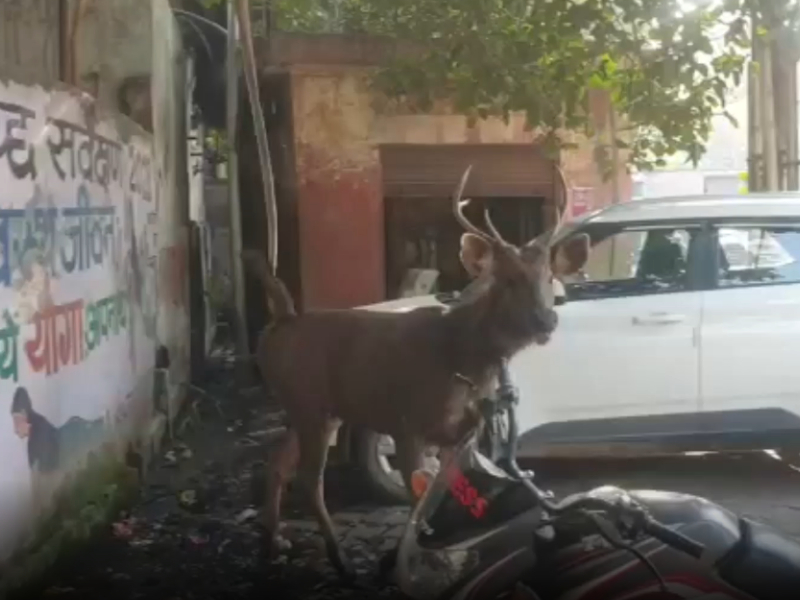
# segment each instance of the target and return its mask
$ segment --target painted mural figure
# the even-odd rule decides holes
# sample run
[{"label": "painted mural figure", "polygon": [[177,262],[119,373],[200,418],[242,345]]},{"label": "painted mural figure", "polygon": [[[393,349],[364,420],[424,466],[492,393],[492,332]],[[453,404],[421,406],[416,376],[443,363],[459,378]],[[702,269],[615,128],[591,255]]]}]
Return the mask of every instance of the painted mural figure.
[{"label": "painted mural figure", "polygon": [[53,425],[46,417],[35,410],[29,394],[25,387],[21,386],[16,389],[12,402],[11,412],[15,434],[21,439],[27,439],[28,462],[31,473],[31,481],[34,507],[38,510],[42,510],[48,505],[64,473],[62,468],[76,460],[83,451],[89,451],[102,443],[104,436],[104,418],[91,421],[77,417],[73,417],[60,427]]},{"label": "painted mural figure", "polygon": [[43,473],[52,473],[58,469],[59,456],[58,439],[58,430],[42,415],[34,410],[27,390],[23,387],[18,387],[14,394],[11,410],[15,433],[21,439],[27,439],[28,447],[28,463],[32,472]]},{"label": "painted mural figure", "polygon": [[59,461],[58,430],[47,418],[34,410],[30,397],[25,387],[18,387],[14,394],[12,402],[11,411],[15,434],[21,439],[27,440],[28,463],[31,473],[32,507],[35,513],[43,510],[48,503],[48,499],[55,487]]}]

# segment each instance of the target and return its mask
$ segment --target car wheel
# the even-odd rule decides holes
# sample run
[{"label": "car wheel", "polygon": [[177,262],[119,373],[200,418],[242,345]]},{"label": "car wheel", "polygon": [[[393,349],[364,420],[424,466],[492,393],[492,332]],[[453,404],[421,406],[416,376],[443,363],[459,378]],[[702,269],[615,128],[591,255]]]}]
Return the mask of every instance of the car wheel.
[{"label": "car wheel", "polygon": [[[369,431],[364,431],[356,434],[355,447],[355,457],[357,465],[361,470],[371,490],[381,501],[391,504],[406,504],[410,503],[410,497],[402,478],[400,471],[395,467],[395,444],[391,436],[376,433]],[[434,468],[438,467],[438,460],[433,456],[427,456],[426,463],[436,463],[428,465]]]}]

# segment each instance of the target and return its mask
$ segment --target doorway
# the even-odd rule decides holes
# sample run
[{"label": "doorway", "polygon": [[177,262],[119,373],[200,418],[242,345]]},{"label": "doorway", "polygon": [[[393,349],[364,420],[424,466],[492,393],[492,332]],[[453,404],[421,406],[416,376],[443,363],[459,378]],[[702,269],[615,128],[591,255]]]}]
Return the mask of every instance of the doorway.
[{"label": "doorway", "polygon": [[[423,279],[422,293],[451,292],[463,289],[470,281],[459,260],[460,239],[464,232],[452,214],[451,199],[442,197],[418,198],[387,197],[384,202],[386,217],[386,295],[389,300],[410,294],[415,282]],[[493,222],[506,241],[518,245],[525,243],[544,229],[544,197],[490,197],[474,199],[466,208],[465,215],[480,228],[484,229],[483,208],[488,207]]]},{"label": "doorway", "polygon": [[459,261],[460,238],[464,232],[452,214],[451,197],[465,169],[473,166],[462,197],[472,199],[464,214],[479,227],[484,228],[483,209],[488,206],[493,221],[503,237],[513,244],[522,244],[543,230],[546,206],[554,197],[557,185],[554,164],[535,144],[390,144],[379,147],[383,176],[386,252],[386,297],[391,298],[461,290],[469,281]]}]

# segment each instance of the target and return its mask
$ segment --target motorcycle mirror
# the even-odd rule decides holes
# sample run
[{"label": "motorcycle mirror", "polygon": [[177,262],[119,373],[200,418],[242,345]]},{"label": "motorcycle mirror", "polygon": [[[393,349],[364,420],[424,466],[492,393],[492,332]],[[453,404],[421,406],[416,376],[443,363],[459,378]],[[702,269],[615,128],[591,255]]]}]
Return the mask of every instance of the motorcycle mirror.
[{"label": "motorcycle mirror", "polygon": [[434,474],[425,469],[418,469],[411,474],[411,483],[412,493],[415,499],[419,500],[425,493],[434,479]]}]

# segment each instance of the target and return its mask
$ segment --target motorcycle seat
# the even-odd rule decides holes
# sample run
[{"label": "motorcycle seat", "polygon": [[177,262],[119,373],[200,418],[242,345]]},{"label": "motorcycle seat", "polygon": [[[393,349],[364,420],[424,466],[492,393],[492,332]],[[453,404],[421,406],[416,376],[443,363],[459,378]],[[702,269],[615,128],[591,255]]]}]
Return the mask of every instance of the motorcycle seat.
[{"label": "motorcycle seat", "polygon": [[743,529],[743,544],[721,568],[721,575],[730,584],[760,600],[783,600],[796,596],[800,590],[800,544],[780,534],[769,526],[746,519],[742,519]]}]

